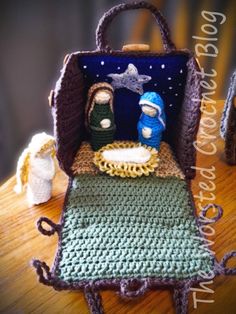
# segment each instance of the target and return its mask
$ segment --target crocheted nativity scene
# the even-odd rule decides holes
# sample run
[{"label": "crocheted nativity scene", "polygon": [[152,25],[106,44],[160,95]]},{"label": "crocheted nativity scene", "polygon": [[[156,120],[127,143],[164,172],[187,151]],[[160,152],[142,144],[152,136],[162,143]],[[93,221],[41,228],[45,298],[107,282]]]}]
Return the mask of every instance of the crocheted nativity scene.
[{"label": "crocheted nativity scene", "polygon": [[[114,7],[103,16],[97,28],[97,50],[92,52],[75,52],[67,57],[60,76],[52,95],[51,103],[55,126],[57,158],[62,169],[69,175],[70,179],[60,223],[56,224],[44,216],[38,220],[38,228],[41,233],[49,236],[55,233],[59,234],[59,242],[54,264],[51,270],[45,263],[38,260],[32,261],[41,282],[58,290],[83,290],[85,294],[91,313],[104,313],[99,291],[105,289],[112,289],[118,291],[122,297],[137,297],[152,289],[164,288],[173,290],[173,299],[177,313],[186,313],[188,306],[188,293],[191,286],[203,281],[201,273],[217,275],[222,274],[235,274],[236,270],[227,268],[226,263],[230,257],[235,256],[235,252],[228,253],[219,263],[208,247],[199,231],[199,227],[216,221],[222,216],[222,210],[219,206],[210,204],[203,209],[197,218],[189,181],[196,175],[194,169],[196,154],[193,144],[198,128],[200,116],[200,95],[200,79],[197,74],[198,66],[192,53],[188,51],[178,51],[170,38],[170,32],[164,19],[156,7],[145,2],[135,2]],[[160,26],[165,53],[155,53],[144,51],[114,51],[110,48],[106,39],[106,30],[113,18],[122,11],[142,8],[150,10]],[[216,216],[210,219],[206,217],[207,211],[213,207],[217,210]],[[50,226],[50,231],[42,226],[45,222]]]}]

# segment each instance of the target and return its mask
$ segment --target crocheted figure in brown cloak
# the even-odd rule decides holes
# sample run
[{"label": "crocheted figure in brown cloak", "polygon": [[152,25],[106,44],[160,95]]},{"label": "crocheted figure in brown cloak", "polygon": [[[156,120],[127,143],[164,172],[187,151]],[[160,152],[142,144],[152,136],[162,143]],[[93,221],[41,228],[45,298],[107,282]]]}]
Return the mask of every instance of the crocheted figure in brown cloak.
[{"label": "crocheted figure in brown cloak", "polygon": [[91,86],[89,90],[86,108],[86,121],[87,127],[91,135],[91,145],[94,151],[96,151],[107,144],[112,143],[114,139],[115,125],[114,121],[113,104],[113,89],[111,85],[105,82],[100,82],[102,83],[97,83]]}]

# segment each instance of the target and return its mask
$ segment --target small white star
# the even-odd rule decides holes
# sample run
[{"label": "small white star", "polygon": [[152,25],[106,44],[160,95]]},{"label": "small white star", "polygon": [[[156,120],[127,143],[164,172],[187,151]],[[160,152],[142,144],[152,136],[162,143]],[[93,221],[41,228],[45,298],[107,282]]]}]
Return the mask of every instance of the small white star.
[{"label": "small white star", "polygon": [[154,67],[151,65],[148,67],[151,69]]},{"label": "small white star", "polygon": [[162,64],[161,67],[163,70],[165,68],[165,64]]},{"label": "small white star", "polygon": [[104,65],[106,63],[103,61],[101,61],[101,65]]},{"label": "small white star", "polygon": [[169,104],[169,107],[172,107],[173,105],[174,104]]},{"label": "small white star", "polygon": [[151,80],[151,77],[146,75],[141,75],[139,74],[137,68],[133,65],[135,64],[129,64],[125,72],[121,73],[122,74],[112,73],[107,75],[107,76],[112,78],[112,82],[111,83],[114,89],[122,88],[126,88],[132,91],[141,95],[143,94],[143,84],[144,84]]},{"label": "small white star", "polygon": [[120,67],[118,65],[117,69],[120,70]]},{"label": "small white star", "polygon": [[96,77],[99,77],[99,74],[97,74]]},{"label": "small white star", "polygon": [[86,69],[87,67],[87,65],[84,65],[83,68]]},{"label": "small white star", "polygon": [[171,86],[169,86],[170,91],[172,89],[174,88]]},{"label": "small white star", "polygon": [[178,96],[177,92],[175,95],[176,96]]},{"label": "small white star", "polygon": [[183,70],[181,68],[180,73],[183,73]]},{"label": "small white star", "polygon": [[171,80],[173,78],[169,77],[168,76],[168,80]]},{"label": "small white star", "polygon": [[177,84],[180,86],[182,86],[182,83]]},{"label": "small white star", "polygon": [[155,83],[154,86],[157,86],[157,83]]}]

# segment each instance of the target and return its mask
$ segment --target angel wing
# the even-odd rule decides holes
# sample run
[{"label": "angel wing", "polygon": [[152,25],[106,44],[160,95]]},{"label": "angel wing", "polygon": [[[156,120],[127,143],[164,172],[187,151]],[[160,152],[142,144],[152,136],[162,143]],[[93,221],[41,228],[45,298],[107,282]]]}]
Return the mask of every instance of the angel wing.
[{"label": "angel wing", "polygon": [[16,179],[16,186],[14,187],[14,191],[18,194],[22,193],[25,185],[27,184],[28,180],[29,167],[30,151],[27,147],[22,153],[18,160],[17,164]]}]

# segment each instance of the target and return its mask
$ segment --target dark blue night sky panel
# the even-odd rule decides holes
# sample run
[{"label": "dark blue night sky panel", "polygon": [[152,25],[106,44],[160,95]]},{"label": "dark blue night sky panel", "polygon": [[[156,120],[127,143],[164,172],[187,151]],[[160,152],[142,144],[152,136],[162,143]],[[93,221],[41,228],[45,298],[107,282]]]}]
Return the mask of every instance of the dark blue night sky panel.
[{"label": "dark blue night sky panel", "polygon": [[[111,83],[113,79],[106,75],[113,73],[121,74],[126,71],[129,64],[133,64],[137,69],[138,73],[153,77],[149,82],[143,85],[144,92],[149,91],[154,91],[160,94],[165,104],[165,109],[167,121],[167,129],[171,124],[175,122],[183,100],[185,83],[187,74],[187,68],[186,64],[188,60],[187,55],[152,56],[146,56],[138,57],[123,55],[118,56],[106,55],[92,55],[79,56],[79,66],[84,74],[85,81],[88,89],[92,84],[105,81]],[[126,88],[115,89],[114,100],[115,121],[117,129],[116,134],[116,139],[124,139],[137,140],[137,124],[141,111],[138,104],[140,97],[139,93],[135,93]]]}]

